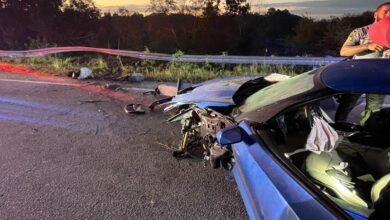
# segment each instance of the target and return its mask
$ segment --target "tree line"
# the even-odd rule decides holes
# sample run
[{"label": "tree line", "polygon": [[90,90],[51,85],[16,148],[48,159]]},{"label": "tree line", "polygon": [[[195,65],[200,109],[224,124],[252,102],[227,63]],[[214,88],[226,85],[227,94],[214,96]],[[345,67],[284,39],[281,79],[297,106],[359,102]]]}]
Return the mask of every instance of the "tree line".
[{"label": "tree line", "polygon": [[131,13],[123,8],[116,11],[103,13],[97,8],[92,0],[0,0],[0,50],[13,50],[30,49],[48,46],[66,46],[77,45],[143,51],[147,47],[149,51],[164,53],[173,53],[179,50],[186,54],[221,54],[248,55],[279,55],[294,56],[298,55],[337,56],[339,49],[352,29],[358,27],[372,23],[372,12],[365,12],[359,15],[346,15],[342,17],[333,17],[329,19],[316,20],[308,17],[291,14],[288,10],[281,10],[273,8],[262,14],[250,12],[250,5],[244,0],[225,0],[222,7],[221,0],[191,0],[189,4],[179,4],[187,1],[163,0],[151,0],[150,12],[146,15],[138,13]]}]

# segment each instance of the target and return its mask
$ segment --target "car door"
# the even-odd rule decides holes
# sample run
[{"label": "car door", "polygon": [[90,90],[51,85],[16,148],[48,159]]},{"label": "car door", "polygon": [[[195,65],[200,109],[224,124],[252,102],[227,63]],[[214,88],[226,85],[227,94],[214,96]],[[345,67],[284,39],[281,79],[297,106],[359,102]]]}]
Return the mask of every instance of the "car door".
[{"label": "car door", "polygon": [[[341,219],[350,217],[346,213],[334,207],[329,207],[329,203],[322,201],[322,199],[308,192],[308,190],[291,175],[291,171],[282,166],[262,142],[252,129],[247,122],[243,121],[238,125],[241,129],[241,141],[232,145],[235,161],[235,165],[233,169],[233,174],[245,204],[250,219]],[[361,216],[356,216],[359,220]]]}]

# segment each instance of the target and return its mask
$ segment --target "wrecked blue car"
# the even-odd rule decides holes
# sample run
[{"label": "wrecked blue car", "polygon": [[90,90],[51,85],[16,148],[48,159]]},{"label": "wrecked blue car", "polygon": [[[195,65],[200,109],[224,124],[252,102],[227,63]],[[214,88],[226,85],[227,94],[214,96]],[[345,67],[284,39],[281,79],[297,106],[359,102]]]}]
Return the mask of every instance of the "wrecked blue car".
[{"label": "wrecked blue car", "polygon": [[[181,123],[183,136],[182,144],[174,156],[179,157],[197,157],[209,162],[214,169],[221,166],[232,171],[246,207],[248,216],[252,219],[390,219],[390,109],[384,104],[363,124],[358,124],[358,114],[352,113],[346,122],[333,122],[334,112],[338,104],[334,98],[344,94],[390,94],[390,75],[389,60],[374,59],[372,60],[350,60],[327,66],[278,82],[269,81],[264,77],[259,77],[218,79],[199,84],[183,90],[169,102],[166,110],[173,110],[177,113],[168,121]],[[367,104],[363,102],[355,107],[354,112],[362,112]]]}]

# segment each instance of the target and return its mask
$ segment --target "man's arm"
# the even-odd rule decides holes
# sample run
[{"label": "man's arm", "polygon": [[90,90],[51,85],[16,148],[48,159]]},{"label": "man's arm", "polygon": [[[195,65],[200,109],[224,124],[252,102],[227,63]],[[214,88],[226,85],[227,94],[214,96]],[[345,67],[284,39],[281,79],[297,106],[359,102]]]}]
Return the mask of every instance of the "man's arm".
[{"label": "man's arm", "polygon": [[360,45],[349,45],[346,43],[345,42],[340,51],[340,55],[343,56],[353,56],[367,50],[374,51],[379,51],[383,50],[383,47],[375,43],[371,43]]}]

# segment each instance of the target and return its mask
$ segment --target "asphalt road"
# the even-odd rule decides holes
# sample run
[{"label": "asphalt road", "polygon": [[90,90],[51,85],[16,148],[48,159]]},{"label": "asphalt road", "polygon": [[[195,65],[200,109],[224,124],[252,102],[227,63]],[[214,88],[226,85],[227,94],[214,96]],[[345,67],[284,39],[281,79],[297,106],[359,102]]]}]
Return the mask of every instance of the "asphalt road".
[{"label": "asphalt road", "polygon": [[[178,143],[179,126],[165,123],[167,116],[158,111],[142,115],[126,115],[123,110],[124,103],[101,95],[80,90],[69,86],[24,82],[24,80],[35,80],[22,76],[0,73],[0,219],[243,219],[247,218],[242,200],[234,182],[225,181],[229,173],[223,170],[214,170],[209,167],[203,167],[203,163],[189,160],[177,161],[164,146],[173,146]],[[101,101],[92,103],[87,101]]]}]

